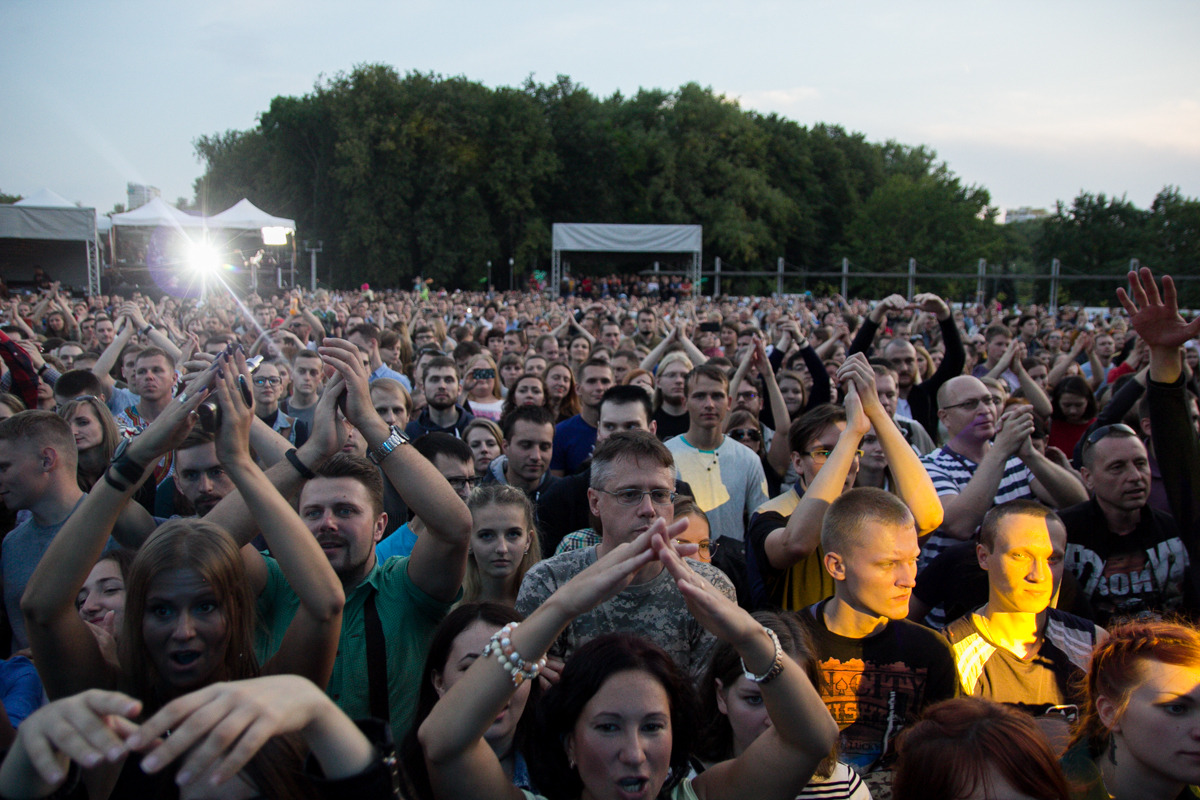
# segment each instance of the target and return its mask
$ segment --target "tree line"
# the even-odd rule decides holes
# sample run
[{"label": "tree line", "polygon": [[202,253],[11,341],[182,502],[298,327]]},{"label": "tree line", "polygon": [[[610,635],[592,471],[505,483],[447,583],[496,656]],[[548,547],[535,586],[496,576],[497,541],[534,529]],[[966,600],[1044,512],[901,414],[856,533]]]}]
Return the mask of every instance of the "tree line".
[{"label": "tree line", "polygon": [[[196,206],[217,211],[244,197],[274,214],[295,218],[302,239],[323,240],[321,279],[337,286],[370,283],[397,287],[421,275],[443,285],[472,288],[484,281],[488,260],[497,266],[494,281],[502,289],[510,257],[519,276],[548,268],[552,222],[702,224],[706,267],[719,255],[725,272],[772,269],[780,256],[794,269],[835,270],[845,257],[861,270],[905,272],[910,256],[927,272],[969,271],[980,257],[1016,274],[1040,272],[1051,256],[1077,270],[1109,270],[1135,256],[1165,272],[1197,254],[1200,204],[1168,187],[1146,212],[1105,196],[1082,195],[1044,222],[998,227],[986,188],[964,185],[928,146],[873,142],[835,125],[804,126],[778,115],[744,111],[736,102],[696,84],[600,98],[568,78],[494,89],[469,79],[413,72],[402,76],[389,65],[369,64],[321,81],[304,97],[277,96],[252,129],[200,136],[193,145],[205,171],[195,184]],[[626,265],[615,256],[600,260],[574,259],[585,270],[615,271]],[[772,279],[737,284],[770,292]]]}]

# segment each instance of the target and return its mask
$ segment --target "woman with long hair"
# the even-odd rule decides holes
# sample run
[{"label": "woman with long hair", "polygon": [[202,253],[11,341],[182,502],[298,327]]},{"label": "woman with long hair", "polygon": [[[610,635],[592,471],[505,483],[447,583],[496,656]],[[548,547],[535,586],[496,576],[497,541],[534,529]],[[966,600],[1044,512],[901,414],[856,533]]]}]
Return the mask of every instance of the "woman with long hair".
[{"label": "woman with long hair", "polygon": [[[22,602],[30,640],[48,694],[55,699],[88,689],[120,690],[138,699],[149,716],[180,696],[218,681],[236,681],[273,673],[295,672],[323,687],[329,680],[337,648],[344,595],[341,584],[309,529],[249,457],[249,436],[254,406],[243,399],[250,376],[240,352],[235,359],[224,354],[129,445],[128,458],[109,469],[55,536],[29,582]],[[255,650],[255,589],[266,585],[268,565],[252,546],[241,547],[222,527],[202,519],[172,519],[154,530],[142,545],[129,570],[123,625],[118,638],[119,664],[110,663],[75,608],[75,600],[125,504],[157,458],[183,440],[197,420],[196,409],[209,395],[209,382],[222,414],[216,437],[217,456],[255,519],[266,520],[261,533],[300,602],[280,648],[261,669]],[[328,390],[334,398],[345,387],[337,378]],[[252,776],[260,792],[270,788]],[[122,781],[131,779],[127,762]],[[181,784],[198,776],[180,775]]]},{"label": "woman with long hair", "polygon": [[[520,622],[521,617],[511,606],[492,602],[468,602],[460,605],[448,614],[433,632],[421,680],[413,725],[398,749],[409,800],[435,800],[418,735],[420,727],[436,704],[463,676],[487,644],[492,633],[506,624]],[[528,681],[516,690],[510,702],[488,727],[483,738],[496,757],[504,774],[519,789],[533,789],[524,755],[529,737],[533,730],[533,713],[524,713],[541,695],[539,681]]]},{"label": "woman with long hair", "polygon": [[504,484],[489,484],[476,488],[469,497],[467,505],[472,515],[472,531],[463,588],[463,602],[490,601],[514,606],[525,573],[541,559],[541,555],[533,505],[523,490]]},{"label": "woman with long hair", "polygon": [[501,419],[516,407],[526,405],[535,405],[549,408],[549,391],[542,376],[532,373],[524,373],[514,382],[503,403]]},{"label": "woman with long hair", "polygon": [[[553,799],[619,797],[629,800],[668,798],[790,800],[804,787],[837,738],[837,727],[805,673],[783,653],[775,635],[691,570],[671,542],[688,524],[657,519],[647,531],[613,549],[561,587],[524,622],[495,632],[482,654],[433,709],[418,731],[437,800],[549,798]],[[514,788],[483,735],[524,683],[537,678],[545,662],[542,655],[571,620],[626,588],[633,576],[656,559],[676,582],[692,614],[711,634],[735,647],[745,670],[754,674],[772,724],[742,755],[713,766],[694,778],[686,777],[698,721],[694,691],[689,680],[664,650],[638,637],[619,633],[596,637],[576,651],[537,708],[538,735],[531,741],[530,766],[539,796]]]},{"label": "woman with long hair", "polygon": [[462,403],[467,410],[475,416],[496,421],[500,419],[503,402],[500,373],[495,362],[489,353],[482,352],[469,359],[463,377],[463,392]]},{"label": "woman with long hair", "polygon": [[1135,619],[1110,629],[1108,639],[1094,648],[1085,684],[1086,699],[1073,738],[1061,762],[1068,778],[1076,787],[1071,796],[1080,800],[1111,797],[1120,800],[1173,800],[1198,794],[1200,783],[1200,632],[1185,623]]},{"label": "woman with long hair", "polygon": [[556,362],[549,365],[544,376],[549,396],[549,406],[556,415],[556,422],[562,422],[580,413],[582,407],[578,395],[574,371],[569,365],[563,362]]},{"label": "woman with long hair", "polygon": [[761,462],[768,486],[768,497],[776,497],[780,492],[783,476],[774,469],[766,456],[766,447],[763,427],[758,417],[746,410],[737,410],[729,414],[725,422],[724,431],[726,435],[751,449]]},{"label": "woman with long hair", "polygon": [[958,698],[938,703],[927,710],[922,719],[901,734],[897,746],[899,754],[893,776],[893,797],[897,800],[967,800],[991,798],[1021,798],[1031,800],[1068,800],[1072,796],[1049,741],[1031,716],[1006,705],[979,698]]},{"label": "woman with long hair", "polygon": [[476,475],[480,477],[486,475],[492,461],[497,457],[504,454],[503,437],[501,430],[497,424],[490,420],[476,418],[469,423],[463,430],[463,439],[471,449]]},{"label": "woman with long hair", "polygon": [[1048,446],[1055,447],[1067,454],[1073,453],[1079,440],[1098,415],[1098,406],[1095,396],[1086,377],[1068,376],[1061,380],[1054,387],[1051,394],[1051,404],[1052,408]]},{"label": "woman with long hair", "polygon": [[95,396],[83,396],[67,402],[58,409],[58,414],[70,424],[78,452],[77,480],[81,489],[87,493],[107,469],[121,438],[116,422],[106,404]]},{"label": "woman with long hair", "polygon": [[581,331],[570,337],[567,349],[568,362],[577,376],[580,368],[591,356],[593,350],[594,342],[592,338]]},{"label": "woman with long hair", "polygon": [[[703,726],[696,752],[702,768],[741,755],[770,725],[760,688],[746,676],[736,651],[729,644],[722,642],[715,648],[699,687]],[[835,748],[821,761],[807,787],[797,795],[798,800],[821,798],[831,800],[870,800],[870,793],[856,773],[847,765],[837,760]],[[821,672],[809,635],[795,616],[766,611],[753,613],[753,618],[776,633],[784,652],[801,667],[813,686],[820,686]]]}]

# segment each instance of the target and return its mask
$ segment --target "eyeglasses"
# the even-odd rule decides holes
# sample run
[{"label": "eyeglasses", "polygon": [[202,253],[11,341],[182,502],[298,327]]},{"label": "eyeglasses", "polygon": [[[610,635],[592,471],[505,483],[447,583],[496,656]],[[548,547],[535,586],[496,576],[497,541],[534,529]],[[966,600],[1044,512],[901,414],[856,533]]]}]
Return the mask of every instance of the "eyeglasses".
[{"label": "eyeglasses", "polygon": [[[833,451],[826,449],[805,452],[802,454],[811,458],[815,464],[822,464],[826,461]],[[861,458],[864,454],[863,450],[859,449],[855,451],[855,457]]]},{"label": "eyeglasses", "polygon": [[273,386],[281,385],[281,379],[277,377],[257,377],[253,379],[255,386],[262,386],[266,385]]},{"label": "eyeglasses", "polygon": [[731,430],[727,433],[730,437],[738,441],[746,441],[759,442],[763,439],[761,433],[756,429],[751,428],[747,429],[740,428]]},{"label": "eyeglasses", "polygon": [[481,479],[477,477],[448,477],[446,480],[456,492],[466,489],[472,489],[479,484]]},{"label": "eyeglasses", "polygon": [[694,544],[698,546],[698,554],[711,558],[718,548],[719,544],[717,540],[706,539],[695,542],[686,540],[682,538],[677,538],[672,541],[673,544],[681,545],[684,544]]},{"label": "eyeglasses", "polygon": [[655,489],[646,491],[634,488],[629,488],[612,491],[596,488],[595,491],[613,496],[619,505],[628,506],[636,506],[641,504],[644,497],[649,496],[652,504],[659,506],[667,506],[672,505],[677,495],[674,491],[662,489]]},{"label": "eyeglasses", "polygon": [[740,392],[736,395],[736,399],[740,401],[752,401],[758,398],[759,394],[755,391],[748,391],[746,392]]},{"label": "eyeglasses", "polygon": [[943,406],[943,410],[948,410],[956,408],[961,408],[968,412],[975,412],[984,404],[993,406],[994,407],[999,405],[998,400],[990,396],[985,397],[975,398],[955,404]]}]

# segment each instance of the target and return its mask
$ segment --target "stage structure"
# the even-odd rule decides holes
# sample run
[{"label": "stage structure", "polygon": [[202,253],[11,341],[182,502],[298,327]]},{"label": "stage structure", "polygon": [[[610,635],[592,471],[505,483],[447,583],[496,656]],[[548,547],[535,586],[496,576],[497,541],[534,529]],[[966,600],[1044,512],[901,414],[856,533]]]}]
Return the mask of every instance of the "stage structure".
[{"label": "stage structure", "polygon": [[32,281],[36,268],[41,267],[65,287],[86,287],[88,295],[100,294],[100,259],[97,238],[97,216],[94,208],[80,208],[47,188],[14,204],[0,204],[0,266],[9,281]]},{"label": "stage structure", "polygon": [[560,295],[563,276],[561,256],[562,252],[677,253],[692,253],[692,262],[687,276],[699,295],[701,284],[702,225],[656,225],[569,223],[553,223],[552,228],[552,258],[551,285],[554,296]]}]

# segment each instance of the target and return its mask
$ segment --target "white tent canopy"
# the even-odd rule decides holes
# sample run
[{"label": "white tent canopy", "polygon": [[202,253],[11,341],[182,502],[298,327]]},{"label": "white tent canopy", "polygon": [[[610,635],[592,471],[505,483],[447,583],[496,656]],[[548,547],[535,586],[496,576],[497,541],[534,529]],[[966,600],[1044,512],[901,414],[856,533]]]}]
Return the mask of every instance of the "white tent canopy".
[{"label": "white tent canopy", "polygon": [[[31,280],[37,267],[41,266],[67,286],[86,284],[90,294],[99,292],[99,258],[96,240],[96,213],[94,208],[80,208],[49,189],[43,189],[33,195],[14,204],[0,205],[0,239],[7,240],[0,258],[0,266],[7,277],[19,280]],[[84,245],[80,250],[76,243],[80,242]]]},{"label": "white tent canopy", "polygon": [[693,254],[693,262],[690,270],[692,283],[699,287],[702,246],[702,225],[655,225],[576,223],[553,223],[552,228],[552,271],[551,280],[554,293],[560,291],[562,276],[561,251],[588,252],[629,252],[662,253],[689,252]]},{"label": "white tent canopy", "polygon": [[169,205],[159,197],[155,197],[145,204],[132,211],[111,215],[113,227],[183,227],[196,228],[205,226],[205,218],[188,214]]},{"label": "white tent canopy", "polygon": [[271,227],[288,229],[294,232],[295,228],[294,220],[273,216],[261,210],[247,199],[244,198],[229,209],[207,218],[207,225],[211,228],[217,228],[241,230],[253,230]]}]

